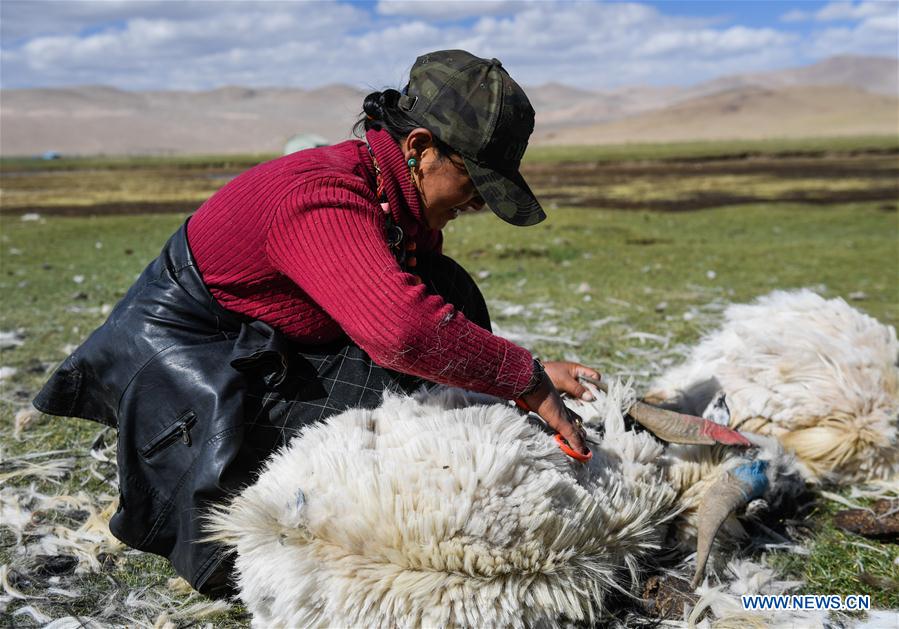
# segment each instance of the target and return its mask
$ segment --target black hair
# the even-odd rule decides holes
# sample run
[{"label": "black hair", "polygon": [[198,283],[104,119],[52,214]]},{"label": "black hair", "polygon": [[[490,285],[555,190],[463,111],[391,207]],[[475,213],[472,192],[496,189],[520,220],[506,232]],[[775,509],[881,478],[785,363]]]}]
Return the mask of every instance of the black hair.
[{"label": "black hair", "polygon": [[[394,88],[370,93],[364,98],[362,114],[353,127],[353,132],[356,137],[363,137],[366,132],[373,129],[378,130],[382,129],[388,132],[397,143],[402,142],[414,129],[424,127],[412,118],[397,104],[402,93]],[[456,152],[432,132],[434,146],[440,156],[452,155]]]}]

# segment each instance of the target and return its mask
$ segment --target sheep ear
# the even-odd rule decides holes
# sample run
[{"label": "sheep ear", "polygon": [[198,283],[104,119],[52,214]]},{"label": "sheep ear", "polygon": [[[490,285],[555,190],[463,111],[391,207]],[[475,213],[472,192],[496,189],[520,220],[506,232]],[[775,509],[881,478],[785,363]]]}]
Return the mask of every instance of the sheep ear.
[{"label": "sheep ear", "polygon": [[721,390],[708,405],[702,413],[702,417],[715,423],[724,426],[729,426],[731,414],[726,401],[726,394]]}]

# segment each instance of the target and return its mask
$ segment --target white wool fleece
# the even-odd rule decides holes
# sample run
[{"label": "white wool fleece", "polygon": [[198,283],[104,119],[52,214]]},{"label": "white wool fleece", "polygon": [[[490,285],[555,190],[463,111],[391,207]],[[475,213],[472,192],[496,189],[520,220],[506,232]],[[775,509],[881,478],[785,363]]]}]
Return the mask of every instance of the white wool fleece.
[{"label": "white wool fleece", "polygon": [[647,397],[656,400],[669,400],[699,384],[715,377],[726,395],[731,414],[730,426],[776,436],[807,465],[809,481],[827,477],[836,481],[870,480],[899,474],[899,447],[897,443],[897,417],[899,413],[899,346],[895,329],[851,307],[842,299],[825,299],[807,289],[794,292],[776,291],[748,305],[733,305],[726,310],[724,326],[704,338],[693,350],[686,363],[668,371],[653,383]]},{"label": "white wool fleece", "polygon": [[[591,621],[602,611],[607,591],[626,587],[642,558],[658,547],[667,521],[673,516],[675,491],[662,481],[654,462],[661,448],[644,434],[629,432],[616,435],[618,446],[600,447],[587,467],[563,455],[551,437],[508,405],[453,390],[411,397],[387,396],[382,406],[373,410],[351,410],[307,430],[270,461],[257,482],[212,518],[213,536],[236,547],[240,592],[258,627],[357,626],[430,626],[525,627],[562,618]],[[631,438],[646,444],[622,448]]]},{"label": "white wool fleece", "polygon": [[673,525],[682,543],[695,533],[695,507],[707,488],[733,467],[758,457],[770,461],[769,498],[798,485],[783,482],[791,464],[772,438],[749,451],[703,446],[665,447],[647,431],[629,429],[621,410],[634,395],[630,385],[611,381],[608,395],[598,393],[595,403],[570,402],[587,420],[593,458],[585,466],[565,456],[540,422],[523,417],[513,406],[493,398],[446,388],[405,398],[387,394],[381,408],[350,410],[309,428],[271,459],[257,481],[230,504],[215,509],[209,518],[211,537],[235,549],[240,595],[259,627],[351,626],[427,627],[442,626],[491,627],[555,626],[566,621],[593,623],[604,618],[610,591],[628,592],[639,582],[639,566],[649,563]]}]

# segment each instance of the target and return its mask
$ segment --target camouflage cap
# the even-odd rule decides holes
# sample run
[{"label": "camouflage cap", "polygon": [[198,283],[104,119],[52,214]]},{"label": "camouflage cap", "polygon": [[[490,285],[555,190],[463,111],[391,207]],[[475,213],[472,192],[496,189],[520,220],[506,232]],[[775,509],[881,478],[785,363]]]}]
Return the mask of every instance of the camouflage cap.
[{"label": "camouflage cap", "polygon": [[414,120],[431,131],[462,156],[475,187],[493,212],[509,223],[522,226],[537,224],[545,218],[545,214],[518,169],[534,126],[534,110],[523,90],[508,74],[497,59],[483,59],[461,50],[446,50],[421,55],[412,67],[409,83],[398,105]]}]

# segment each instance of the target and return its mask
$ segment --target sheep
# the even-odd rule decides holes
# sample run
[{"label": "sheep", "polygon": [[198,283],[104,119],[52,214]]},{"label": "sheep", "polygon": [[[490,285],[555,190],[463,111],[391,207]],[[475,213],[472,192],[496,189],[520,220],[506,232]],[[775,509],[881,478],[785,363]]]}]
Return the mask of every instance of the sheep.
[{"label": "sheep", "polygon": [[798,475],[775,440],[762,438],[750,450],[694,445],[670,447],[627,421],[622,410],[634,396],[627,386],[614,382],[607,395],[598,392],[585,430],[594,443],[592,460],[582,465],[565,456],[539,421],[496,399],[447,388],[406,397],[387,395],[382,405],[374,410],[352,409],[306,430],[267,462],[257,481],[227,504],[213,508],[208,515],[209,537],[236,552],[237,586],[256,627],[295,626],[529,626],[567,621],[594,622],[606,616],[612,593],[630,593],[639,582],[641,569],[665,544],[672,526],[687,546],[699,537],[698,582],[715,533],[725,520],[724,533],[740,534],[730,513],[752,498],[794,492]]},{"label": "sheep", "polygon": [[[236,552],[239,590],[258,627],[314,625],[553,625],[561,621],[592,622],[605,618],[615,593],[632,595],[643,570],[661,550],[698,551],[693,585],[703,597],[692,618],[707,606],[724,605],[714,589],[700,585],[713,543],[726,547],[745,534],[734,513],[759,495],[774,507],[795,499],[807,481],[885,478],[896,474],[897,344],[895,330],[853,310],[843,300],[826,300],[806,291],[773,294],[752,305],[730,307],[724,329],[702,341],[688,363],[657,379],[647,399],[767,435],[742,434],[752,443],[750,448],[664,443],[630,421],[637,397],[629,385],[614,382],[594,403],[568,401],[584,418],[595,456],[586,466],[566,458],[537,419],[523,417],[501,400],[444,388],[410,397],[387,396],[381,408],[351,410],[307,431],[270,459],[257,481],[228,504],[211,509],[209,535]],[[52,555],[76,542],[89,550],[78,563],[89,571],[102,543],[92,519],[74,534],[59,530],[31,550]],[[19,500],[7,488],[0,496],[4,524],[20,536],[28,522]],[[57,468],[27,464],[3,476],[57,475]]]},{"label": "sheep", "polygon": [[[661,548],[698,549],[692,587],[699,587],[714,540],[728,545],[745,533],[734,513],[759,496],[774,508],[794,502],[809,481],[887,478],[897,473],[896,414],[899,404],[896,331],[854,310],[841,300],[826,300],[808,291],[776,292],[750,305],[729,307],[723,330],[701,341],[688,362],[657,379],[645,400],[707,417],[741,430],[752,446],[746,449],[713,445],[694,429],[695,442],[667,445],[625,417],[638,404],[631,388],[616,381],[592,403],[568,401],[584,417],[594,456],[585,466],[566,458],[536,419],[525,420],[502,401],[447,388],[407,397],[387,396],[379,409],[353,409],[305,431],[269,461],[254,485],[208,514],[209,537],[236,553],[237,585],[256,626],[389,625],[528,626],[563,622],[594,622],[607,614],[611,593],[632,593],[642,569]],[[668,419],[645,422],[651,428],[666,428]]]},{"label": "sheep", "polygon": [[734,305],[726,309],[724,326],[700,341],[683,364],[658,377],[650,386],[645,400],[689,413],[701,414],[707,405],[724,393],[730,410],[730,426],[745,431],[775,436],[787,449],[797,453],[807,481],[853,482],[892,478],[899,472],[899,446],[897,442],[897,417],[899,413],[899,347],[895,329],[851,308],[843,299],[826,299],[808,290],[790,292],[776,291],[748,305]]}]

